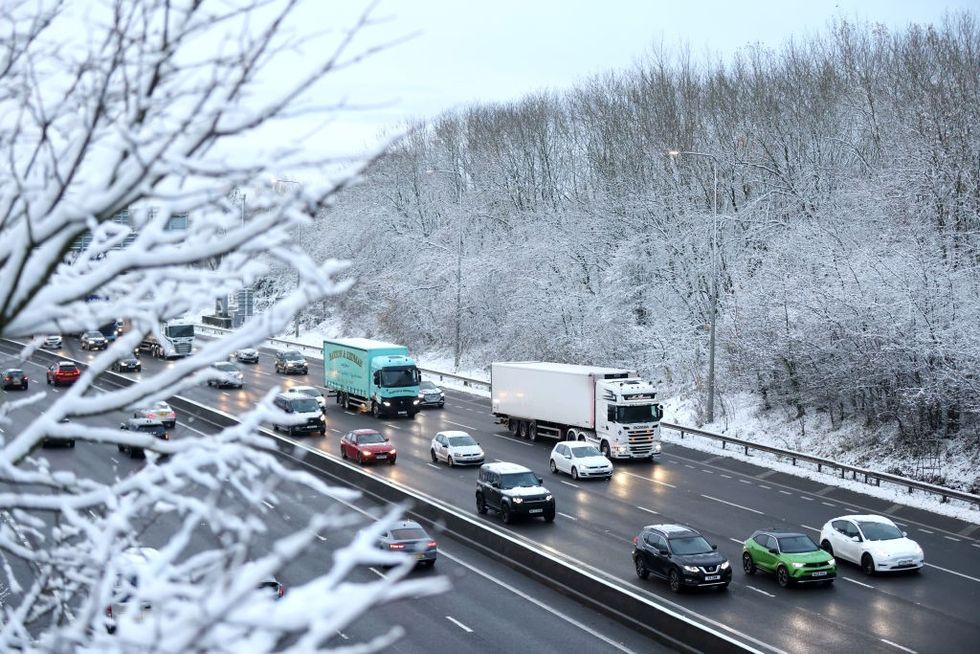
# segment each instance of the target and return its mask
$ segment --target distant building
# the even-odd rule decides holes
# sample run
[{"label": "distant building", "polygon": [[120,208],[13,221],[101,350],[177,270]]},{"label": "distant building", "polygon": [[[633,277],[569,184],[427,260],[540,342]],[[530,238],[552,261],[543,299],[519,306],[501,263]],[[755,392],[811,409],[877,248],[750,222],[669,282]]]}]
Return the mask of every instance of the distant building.
[{"label": "distant building", "polygon": [[[168,231],[186,230],[189,225],[189,215],[185,213],[171,215],[164,229]],[[91,244],[92,238],[91,232],[87,230],[76,239],[71,248],[72,252],[76,254],[87,248]],[[138,227],[134,226],[134,221],[129,209],[118,212],[113,218],[112,221],[138,231]],[[114,247],[114,249],[120,249],[129,246],[136,238],[136,233],[130,233],[121,244]],[[155,208],[149,208],[147,219],[152,219],[159,210]]]}]

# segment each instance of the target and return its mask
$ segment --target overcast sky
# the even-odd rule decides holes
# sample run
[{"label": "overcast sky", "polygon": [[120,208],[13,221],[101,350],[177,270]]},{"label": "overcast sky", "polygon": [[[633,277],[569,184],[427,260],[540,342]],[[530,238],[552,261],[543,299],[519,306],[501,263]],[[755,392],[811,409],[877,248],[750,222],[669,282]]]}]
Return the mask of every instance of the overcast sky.
[{"label": "overcast sky", "polygon": [[[430,118],[450,108],[480,101],[508,101],[539,89],[562,90],[599,72],[625,69],[657,45],[673,51],[686,46],[700,60],[724,57],[751,43],[777,48],[789,39],[823,33],[834,17],[878,22],[895,31],[911,23],[938,23],[946,11],[977,10],[980,0],[405,0],[381,0],[374,15],[387,21],[365,32],[362,45],[419,32],[413,39],[370,58],[339,79],[332,92],[340,90],[351,102],[374,104],[377,108],[346,113],[328,131],[331,151],[348,152],[377,143],[379,133],[411,118]],[[325,24],[338,18],[335,2],[314,2],[314,10]]]}]

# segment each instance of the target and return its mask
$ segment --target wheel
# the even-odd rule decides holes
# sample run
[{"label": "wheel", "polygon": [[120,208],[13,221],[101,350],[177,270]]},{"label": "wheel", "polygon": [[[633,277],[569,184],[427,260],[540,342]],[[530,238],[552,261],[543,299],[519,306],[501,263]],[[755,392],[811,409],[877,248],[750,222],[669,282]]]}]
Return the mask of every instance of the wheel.
[{"label": "wheel", "polygon": [[290,424],[287,428],[287,435],[291,437],[295,436],[294,435],[294,432],[295,426]]},{"label": "wheel", "polygon": [[545,521],[550,523],[554,521],[555,517],[555,513],[553,512],[549,512],[551,513],[545,513],[543,516]]},{"label": "wheel", "polygon": [[356,463],[359,465],[363,465],[363,461],[362,456],[360,452],[359,451],[356,457]]},{"label": "wheel", "polygon": [[608,442],[604,440],[600,446],[601,453],[608,459],[610,458],[611,454],[610,448]]},{"label": "wheel", "polygon": [[874,561],[872,557],[869,553],[865,553],[861,560],[861,566],[862,572],[867,575],[873,575],[875,571],[875,566]]},{"label": "wheel", "polygon": [[124,450],[124,446],[122,445],[117,445],[118,450],[119,452],[123,452]]},{"label": "wheel", "polygon": [[681,589],[681,585],[680,576],[676,569],[671,569],[668,575],[668,582],[670,590],[674,593],[679,593]]},{"label": "wheel", "polygon": [[437,463],[438,459],[434,449],[430,449],[430,454],[431,460],[433,463]]},{"label": "wheel", "polygon": [[440,408],[444,408],[444,402],[440,402],[438,406]]},{"label": "wheel", "polygon": [[537,429],[535,421],[530,421],[527,426],[527,438],[532,441],[537,441]]},{"label": "wheel", "polygon": [[509,433],[513,436],[517,436],[519,429],[519,422],[513,419],[509,419],[507,424]]},{"label": "wheel", "polygon": [[393,457],[388,460],[389,465],[395,465],[396,462],[396,458]]},{"label": "wheel", "polygon": [[321,438],[324,438],[326,434],[325,429],[321,429],[319,433]]},{"label": "wheel", "polygon": [[279,431],[279,425],[273,423],[272,427],[275,433]]},{"label": "wheel", "polygon": [[141,372],[141,366],[137,366],[135,371],[137,372]]},{"label": "wheel", "polygon": [[46,381],[47,385],[51,385],[52,383],[50,376],[46,376]]},{"label": "wheel", "polygon": [[579,474],[577,470],[577,467],[572,467],[571,472],[571,476],[573,480],[578,480],[579,478]]},{"label": "wheel", "polygon": [[821,543],[821,548],[833,557],[833,548],[828,540],[824,539]]},{"label": "wheel", "polygon": [[452,456],[451,455],[447,457],[447,463],[450,468],[454,467],[455,464]]},{"label": "wheel", "polygon": [[372,401],[371,410],[372,416],[376,418],[380,418],[380,408],[377,403]]},{"label": "wheel", "polygon": [[341,449],[341,453],[342,459],[347,460],[348,458],[346,450],[342,445]]},{"label": "wheel", "polygon": [[528,435],[528,422],[521,420],[518,425],[518,436],[522,439],[527,439]]},{"label": "wheel", "polygon": [[73,448],[75,447],[75,442],[74,440],[70,440],[68,443],[68,447]]},{"label": "wheel", "polygon": [[780,565],[777,569],[776,575],[778,583],[780,587],[785,588],[790,585],[790,578],[787,570],[785,566]]},{"label": "wheel", "polygon": [[513,518],[511,511],[508,505],[504,504],[501,508],[501,516],[502,520],[505,524],[509,524],[512,522]]},{"label": "wheel", "polygon": [[568,429],[566,433],[566,439],[564,440],[571,441],[576,441],[577,439],[575,431],[572,429]]},{"label": "wheel", "polygon": [[743,571],[748,575],[754,575],[756,571],[756,567],[753,560],[751,556],[748,552],[744,552],[742,556],[742,561]]},{"label": "wheel", "polygon": [[549,466],[550,470],[553,474],[557,474],[558,470],[554,460],[551,460]]},{"label": "wheel", "polygon": [[641,556],[637,556],[634,560],[635,565],[635,569],[637,576],[641,579],[647,579],[649,575],[649,571],[646,566]]},{"label": "wheel", "polygon": [[476,494],[476,500],[477,510],[479,514],[486,514],[488,510],[482,494]]}]

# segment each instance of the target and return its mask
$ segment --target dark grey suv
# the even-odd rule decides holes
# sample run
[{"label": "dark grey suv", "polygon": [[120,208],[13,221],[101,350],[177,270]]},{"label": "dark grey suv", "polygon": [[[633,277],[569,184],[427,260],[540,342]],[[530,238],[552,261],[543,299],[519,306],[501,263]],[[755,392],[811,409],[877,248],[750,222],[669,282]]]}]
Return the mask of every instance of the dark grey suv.
[{"label": "dark grey suv", "polygon": [[703,537],[701,533],[688,526],[675,524],[646,525],[633,540],[634,546],[632,557],[638,578],[645,579],[650,575],[667,581],[672,592],[679,592],[686,587],[713,587],[723,589],[727,588],[732,579],[732,571],[728,559]]},{"label": "dark grey suv", "polygon": [[302,354],[296,350],[285,350],[275,352],[275,369],[277,373],[284,374],[302,374],[304,375],[308,373],[308,366],[306,361]]},{"label": "dark grey suv", "polygon": [[549,522],[554,521],[556,509],[554,497],[542,484],[541,478],[527,468],[513,463],[497,462],[481,465],[476,491],[476,503],[478,512],[484,514],[491,509],[499,512],[503,521],[510,524],[516,516],[540,517]]}]

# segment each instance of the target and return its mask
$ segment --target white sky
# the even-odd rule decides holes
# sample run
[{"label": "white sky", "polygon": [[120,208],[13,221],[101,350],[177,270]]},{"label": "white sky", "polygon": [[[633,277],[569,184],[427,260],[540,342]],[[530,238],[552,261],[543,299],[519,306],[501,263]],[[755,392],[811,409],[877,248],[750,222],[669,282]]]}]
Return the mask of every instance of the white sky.
[{"label": "white sky", "polygon": [[[980,0],[419,0],[381,0],[374,15],[389,19],[384,26],[371,28],[362,44],[419,32],[415,38],[370,58],[330,87],[334,93],[340,88],[352,102],[380,105],[374,109],[348,112],[328,130],[331,150],[349,153],[377,143],[379,133],[413,117],[432,117],[448,109],[480,101],[508,101],[540,89],[561,90],[600,72],[627,68],[658,44],[673,52],[686,45],[698,60],[727,56],[753,42],[777,49],[789,39],[824,33],[834,17],[880,22],[893,31],[912,23],[939,23],[946,11],[980,9]],[[335,3],[315,2],[318,18],[326,22],[337,17]]]}]

